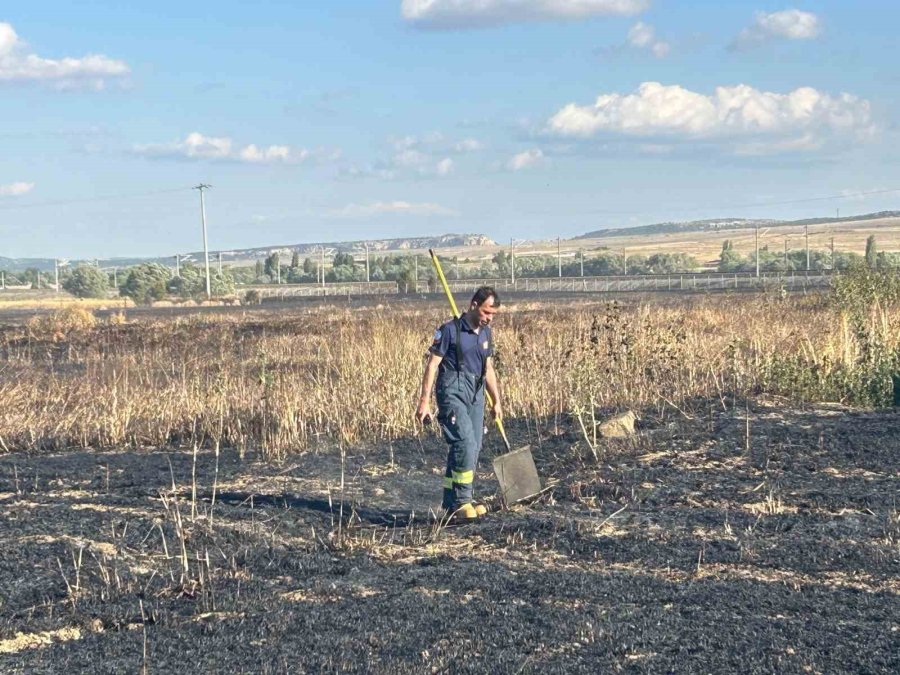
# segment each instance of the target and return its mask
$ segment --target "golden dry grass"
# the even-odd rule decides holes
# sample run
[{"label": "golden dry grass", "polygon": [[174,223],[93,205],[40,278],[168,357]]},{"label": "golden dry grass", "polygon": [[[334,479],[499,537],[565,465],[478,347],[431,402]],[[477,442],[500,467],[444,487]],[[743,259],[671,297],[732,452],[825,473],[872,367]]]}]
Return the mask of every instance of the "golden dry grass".
[{"label": "golden dry grass", "polygon": [[[695,257],[701,264],[718,259],[725,239],[731,241],[736,252],[746,256],[755,250],[755,229],[750,227],[713,231],[634,235],[624,231],[621,235],[599,238],[567,239],[561,240],[560,251],[569,262],[583,249],[586,258],[590,258],[592,249],[603,248],[618,252],[626,251],[628,255],[643,255],[684,253]],[[900,217],[809,225],[809,243],[811,249],[824,251],[830,248],[833,237],[836,252],[851,252],[864,255],[867,237],[875,234],[879,250],[895,252],[900,250]],[[768,246],[770,250],[782,251],[787,237],[789,250],[800,250],[805,248],[804,226],[761,227],[760,246]],[[463,247],[443,249],[440,255],[482,261],[489,260],[500,250],[508,250],[508,243],[500,242],[495,247]],[[557,243],[554,239],[546,241],[529,241],[516,246],[516,255],[557,255]]]},{"label": "golden dry grass", "polygon": [[[4,365],[0,379],[0,444],[7,448],[36,448],[140,446],[198,441],[257,448],[275,456],[319,445],[378,443],[418,433],[412,413],[432,328],[444,319],[443,310],[406,308],[399,306],[373,311],[332,310],[290,318],[222,316],[209,320],[203,317],[69,329],[64,337],[28,334],[27,329],[8,328],[0,340]],[[576,413],[591,416],[596,408],[685,408],[691,400],[769,390],[788,395],[810,396],[794,387],[794,374],[775,367],[789,357],[794,367],[826,384],[834,373],[853,373],[865,346],[835,311],[819,299],[721,296],[686,302],[663,301],[624,306],[614,303],[544,305],[532,310],[509,308],[498,319],[496,354],[508,418],[547,419]],[[885,349],[896,349],[900,332],[900,312],[884,310],[872,315],[870,329]]]}]

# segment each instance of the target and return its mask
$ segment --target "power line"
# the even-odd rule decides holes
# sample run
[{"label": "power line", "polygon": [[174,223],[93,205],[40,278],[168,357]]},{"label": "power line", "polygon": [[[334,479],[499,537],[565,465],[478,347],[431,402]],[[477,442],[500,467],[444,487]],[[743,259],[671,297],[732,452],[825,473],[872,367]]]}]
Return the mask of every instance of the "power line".
[{"label": "power line", "polygon": [[75,204],[122,200],[188,191],[192,189],[191,187],[181,187],[179,188],[165,189],[139,193],[112,195],[108,195],[77,199],[48,201],[44,202],[35,202],[23,204],[0,204],[0,210],[7,210],[37,208],[55,206],[65,206]]}]

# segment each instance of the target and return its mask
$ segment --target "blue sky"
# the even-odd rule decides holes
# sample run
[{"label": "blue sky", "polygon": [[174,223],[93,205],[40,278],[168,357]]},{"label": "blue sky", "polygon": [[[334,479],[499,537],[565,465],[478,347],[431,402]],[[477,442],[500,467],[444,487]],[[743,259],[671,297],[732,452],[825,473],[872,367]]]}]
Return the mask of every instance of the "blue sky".
[{"label": "blue sky", "polygon": [[96,1],[7,3],[0,16],[0,256],[87,257],[169,254],[201,248],[197,182],[211,183],[207,211],[212,249],[455,232],[482,232],[498,240],[570,237],[592,229],[721,216],[794,218],[898,208],[900,181],[895,149],[900,107],[900,74],[893,37],[900,10],[895,2],[679,2],[675,0],[377,0],[318,3],[264,2],[127,3]]}]

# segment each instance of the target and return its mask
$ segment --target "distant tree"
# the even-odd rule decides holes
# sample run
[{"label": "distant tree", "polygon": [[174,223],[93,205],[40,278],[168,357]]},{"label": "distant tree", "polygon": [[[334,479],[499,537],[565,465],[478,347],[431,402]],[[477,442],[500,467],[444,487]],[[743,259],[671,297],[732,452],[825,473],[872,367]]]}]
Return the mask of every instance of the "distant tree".
[{"label": "distant tree", "polygon": [[316,264],[313,262],[311,258],[308,257],[304,259],[303,266],[303,272],[308,275],[312,275],[316,272],[317,268]]},{"label": "distant tree", "polygon": [[[205,272],[202,268],[192,265],[185,265],[181,271],[181,276],[170,279],[166,285],[167,293],[185,298],[202,299],[206,298],[206,281]],[[234,278],[228,269],[220,272],[213,270],[210,276],[210,296],[218,297],[234,294]]]},{"label": "distant tree", "polygon": [[294,249],[292,256],[290,267],[293,270],[299,268],[300,264],[299,257],[299,253]]},{"label": "distant tree", "polygon": [[102,298],[107,296],[109,287],[108,275],[97,267],[91,266],[80,266],[71,272],[63,284],[64,289],[79,298]]},{"label": "distant tree", "polygon": [[279,272],[279,256],[277,252],[274,252],[265,259],[264,266],[264,273],[273,279],[277,279]]},{"label": "distant tree", "polygon": [[128,269],[123,281],[119,289],[121,295],[131,297],[137,304],[151,304],[155,300],[162,299],[166,294],[166,288],[171,276],[170,269],[158,263],[144,263]]},{"label": "distant tree", "polygon": [[743,271],[748,264],[747,260],[734,250],[732,240],[725,240],[723,243],[718,265],[718,272],[732,272]]},{"label": "distant tree", "polygon": [[341,252],[335,254],[333,262],[334,267],[342,266],[355,267],[355,261],[353,255],[349,253],[339,253]]},{"label": "distant tree", "polygon": [[866,265],[871,269],[876,269],[878,260],[875,235],[873,234],[868,237],[866,241],[865,257]]},{"label": "distant tree", "polygon": [[255,265],[255,277],[257,278],[261,277],[265,273],[264,268],[263,262],[260,260],[256,260]]},{"label": "distant tree", "polygon": [[877,263],[879,269],[888,269],[900,267],[900,253],[882,252],[877,253]]},{"label": "distant tree", "polygon": [[220,272],[216,271],[211,274],[210,285],[212,297],[220,297],[233,295],[235,290],[235,284],[234,279],[227,269]]},{"label": "distant tree", "polygon": [[255,267],[247,266],[233,266],[228,268],[228,272],[233,277],[235,284],[252,284],[256,280]]}]

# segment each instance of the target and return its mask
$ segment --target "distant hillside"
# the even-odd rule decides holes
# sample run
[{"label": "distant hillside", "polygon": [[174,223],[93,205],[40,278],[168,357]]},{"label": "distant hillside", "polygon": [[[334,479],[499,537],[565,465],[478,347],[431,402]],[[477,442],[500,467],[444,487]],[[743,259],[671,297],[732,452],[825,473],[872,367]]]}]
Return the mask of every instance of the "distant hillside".
[{"label": "distant hillside", "polygon": [[[274,253],[292,255],[295,251],[302,256],[318,255],[323,247],[332,255],[337,252],[348,253],[365,253],[367,243],[370,253],[379,253],[400,252],[419,249],[456,247],[463,246],[493,246],[497,243],[483,234],[446,234],[432,237],[422,237],[364,240],[344,242],[326,242],[277,246],[269,246],[227,251],[222,251],[223,260],[252,260],[264,258]],[[202,257],[202,252],[191,254]]]},{"label": "distant hillside", "polygon": [[608,228],[592,231],[575,238],[580,239],[676,233],[716,231],[750,228],[758,225],[762,227],[777,227],[851,222],[900,217],[900,211],[884,211],[880,212],[836,218],[822,218],[788,221],[765,219],[724,218],[681,222],[666,222],[627,228]]},{"label": "distant hillside", "polygon": [[740,229],[757,225],[770,227],[783,221],[765,220],[757,220],[737,218],[723,218],[682,222],[666,222],[626,228],[606,228],[592,231],[575,238],[579,239],[660,234],[701,231],[718,231],[730,229]]},{"label": "distant hillside", "polygon": [[[258,247],[224,251],[210,251],[210,262],[217,262],[220,252],[224,263],[247,262],[263,259],[276,252],[288,261],[295,251],[302,257],[319,256],[323,247],[330,258],[337,252],[357,254],[364,254],[367,242],[370,253],[381,254],[420,249],[471,246],[496,246],[493,240],[482,234],[447,234],[432,237],[397,238],[340,242],[327,242]],[[0,257],[0,269],[12,272],[23,271],[30,268],[52,273],[55,261],[51,258],[16,258]],[[157,262],[174,267],[174,252],[171,256],[146,258],[124,257],[95,260],[102,268],[126,267],[146,262]],[[196,262],[203,260],[203,250],[180,255],[183,262]],[[93,260],[70,260],[70,265],[96,262]]]}]

